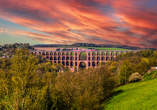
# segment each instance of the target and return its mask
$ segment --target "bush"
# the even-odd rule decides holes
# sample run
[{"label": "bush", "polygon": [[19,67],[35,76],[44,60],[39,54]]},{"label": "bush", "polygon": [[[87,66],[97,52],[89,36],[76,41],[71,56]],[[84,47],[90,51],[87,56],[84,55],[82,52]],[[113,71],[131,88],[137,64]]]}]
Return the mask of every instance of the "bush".
[{"label": "bush", "polygon": [[143,77],[144,80],[150,80],[156,78],[157,78],[157,70],[153,71],[149,72],[151,73],[146,73]]},{"label": "bush", "polygon": [[141,80],[142,80],[142,76],[137,72],[135,73],[134,73],[130,76],[129,81],[130,82],[137,82]]}]

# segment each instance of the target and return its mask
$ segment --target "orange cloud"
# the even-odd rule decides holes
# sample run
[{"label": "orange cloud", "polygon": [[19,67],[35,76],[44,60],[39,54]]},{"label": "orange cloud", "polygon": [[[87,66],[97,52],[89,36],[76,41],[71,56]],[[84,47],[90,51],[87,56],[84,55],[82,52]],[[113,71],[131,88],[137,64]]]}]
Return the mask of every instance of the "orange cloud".
[{"label": "orange cloud", "polygon": [[[118,1],[112,0],[65,0],[44,0],[46,1],[40,0],[32,0],[34,1],[26,0],[7,0],[3,1],[0,1],[0,18],[2,18],[9,21],[40,32],[45,33],[45,34],[34,33],[26,31],[16,31],[11,34],[21,35],[36,40],[42,41],[46,43],[61,43],[66,44],[78,42],[101,43],[108,43],[129,45],[138,46],[143,46],[156,47],[157,45],[154,41],[156,41],[157,31],[157,21],[156,23],[157,15],[157,6],[152,4],[147,5],[149,1],[145,0],[116,0]],[[150,0],[151,3],[154,0]]]}]

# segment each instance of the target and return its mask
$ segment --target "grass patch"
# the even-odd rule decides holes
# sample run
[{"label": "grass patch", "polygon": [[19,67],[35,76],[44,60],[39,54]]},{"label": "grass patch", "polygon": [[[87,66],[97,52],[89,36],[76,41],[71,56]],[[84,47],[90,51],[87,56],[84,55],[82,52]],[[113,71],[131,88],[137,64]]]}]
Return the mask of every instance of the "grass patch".
[{"label": "grass patch", "polygon": [[130,49],[117,48],[111,48],[99,47],[79,47],[82,48],[86,48],[84,49],[93,48],[98,50],[109,51],[129,51]]},{"label": "grass patch", "polygon": [[131,83],[131,84],[119,87],[114,91],[116,92],[112,94],[112,97],[108,98],[106,102],[101,106],[105,108],[102,110],[156,110],[157,108],[157,79],[151,79],[153,80],[149,80],[141,82]]}]

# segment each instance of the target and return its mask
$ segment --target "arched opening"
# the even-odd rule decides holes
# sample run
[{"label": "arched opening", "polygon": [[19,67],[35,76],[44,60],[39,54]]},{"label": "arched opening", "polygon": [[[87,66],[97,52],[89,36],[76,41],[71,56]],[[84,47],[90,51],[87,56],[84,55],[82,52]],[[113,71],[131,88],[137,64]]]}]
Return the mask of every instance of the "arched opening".
[{"label": "arched opening", "polygon": [[46,51],[46,55],[49,55],[48,51],[47,53]]},{"label": "arched opening", "polygon": [[85,52],[81,52],[79,56],[79,60],[87,60],[87,56]]},{"label": "arched opening", "polygon": [[66,55],[69,55],[69,52],[67,52]]},{"label": "arched opening", "polygon": [[92,66],[95,67],[95,62],[92,62]]},{"label": "arched opening", "polygon": [[64,57],[63,55],[62,60],[65,60],[65,56]]},{"label": "arched opening", "polygon": [[90,62],[88,62],[88,66],[90,67]]},{"label": "arched opening", "polygon": [[98,62],[100,59],[100,57],[97,57]]},{"label": "arched opening", "polygon": [[58,52],[58,55],[61,55],[61,52]]},{"label": "arched opening", "polygon": [[110,54],[110,52],[107,52],[106,55],[109,56]]},{"label": "arched opening", "polygon": [[93,52],[92,55],[95,56],[96,54],[96,52]]},{"label": "arched opening", "polygon": [[65,52],[63,52],[62,55],[65,55]]},{"label": "arched opening", "polygon": [[108,57],[106,57],[106,61],[107,61],[111,58]]},{"label": "arched opening", "polygon": [[50,54],[51,55],[53,55],[52,51]]},{"label": "arched opening", "polygon": [[100,52],[97,52],[98,57],[100,54]]},{"label": "arched opening", "polygon": [[71,52],[71,56],[75,55],[74,54],[74,52]]},{"label": "arched opening", "polygon": [[71,66],[73,66],[73,62],[71,60],[70,65]]},{"label": "arched opening", "polygon": [[116,54],[113,52],[111,52],[111,56],[114,56]]},{"label": "arched opening", "polygon": [[84,62],[80,62],[79,67],[81,69],[87,68],[86,67],[86,63]]},{"label": "arched opening", "polygon": [[116,56],[119,55],[119,52],[116,52]]},{"label": "arched opening", "polygon": [[87,54],[90,56],[90,53]]},{"label": "arched opening", "polygon": [[95,59],[96,61],[96,57],[92,57],[93,62]]},{"label": "arched opening", "polygon": [[90,57],[88,57],[88,60],[90,60]]},{"label": "arched opening", "polygon": [[58,60],[61,60],[61,57],[59,55]]},{"label": "arched opening", "polygon": [[60,63],[60,61],[57,62]]},{"label": "arched opening", "polygon": [[62,62],[62,63],[65,67],[65,62],[63,61]]},{"label": "arched opening", "polygon": [[45,52],[43,52],[42,55],[45,55]]},{"label": "arched opening", "polygon": [[55,52],[54,55],[57,55],[57,52]]},{"label": "arched opening", "polygon": [[41,52],[39,52],[39,55],[41,55]]},{"label": "arched opening", "polygon": [[102,57],[101,60],[104,61],[105,61],[105,57]]},{"label": "arched opening", "polygon": [[66,60],[69,60],[69,56],[68,57],[67,55]]},{"label": "arched opening", "polygon": [[75,62],[75,66],[77,66],[77,62]]},{"label": "arched opening", "polygon": [[70,60],[74,60],[74,56],[73,58],[71,55]]},{"label": "arched opening", "polygon": [[75,60],[77,60],[77,57],[75,57]]},{"label": "arched opening", "polygon": [[69,66],[69,62],[67,60],[66,65],[67,66]]},{"label": "arched opening", "polygon": [[57,57],[54,57],[54,60],[57,60]]},{"label": "arched opening", "polygon": [[105,52],[102,52],[102,55],[105,55]]},{"label": "arched opening", "polygon": [[51,55],[50,60],[53,60],[53,57]]}]

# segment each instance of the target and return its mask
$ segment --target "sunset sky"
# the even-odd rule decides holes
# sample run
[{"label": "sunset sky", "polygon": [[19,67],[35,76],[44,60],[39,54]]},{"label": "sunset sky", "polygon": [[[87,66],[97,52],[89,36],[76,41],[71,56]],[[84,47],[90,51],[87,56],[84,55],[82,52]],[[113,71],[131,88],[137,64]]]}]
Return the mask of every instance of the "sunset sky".
[{"label": "sunset sky", "polygon": [[157,0],[0,0],[0,45],[15,43],[30,43],[31,45],[38,44],[70,44],[80,42],[90,43],[107,44],[120,44],[133,46],[152,47],[157,47]]}]

